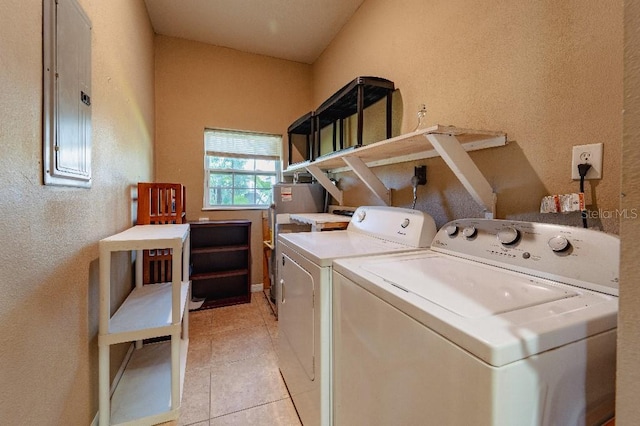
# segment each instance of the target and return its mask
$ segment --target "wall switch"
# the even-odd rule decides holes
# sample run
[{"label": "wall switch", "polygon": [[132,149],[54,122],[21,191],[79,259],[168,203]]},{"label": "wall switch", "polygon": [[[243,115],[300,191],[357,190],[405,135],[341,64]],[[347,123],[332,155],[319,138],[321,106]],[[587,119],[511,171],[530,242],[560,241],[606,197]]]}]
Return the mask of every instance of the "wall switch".
[{"label": "wall switch", "polygon": [[572,155],[571,174],[573,180],[580,180],[580,177],[577,165],[587,163],[591,165],[591,166],[586,175],[584,180],[597,179],[602,179],[602,173],[603,143],[595,143],[597,144],[582,145],[573,147]]}]

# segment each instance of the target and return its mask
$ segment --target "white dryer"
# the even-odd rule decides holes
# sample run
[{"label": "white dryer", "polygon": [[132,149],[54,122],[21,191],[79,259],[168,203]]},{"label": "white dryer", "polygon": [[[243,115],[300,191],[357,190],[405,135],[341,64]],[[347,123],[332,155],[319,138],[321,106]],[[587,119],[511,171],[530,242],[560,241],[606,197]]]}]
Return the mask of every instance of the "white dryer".
[{"label": "white dryer", "polygon": [[565,226],[500,220],[466,219],[450,223],[437,233],[430,250],[414,253],[339,260],[334,263],[334,422],[336,426],[436,425],[459,426],[596,425],[613,416],[615,381],[615,355],[618,300],[619,238],[601,232]]},{"label": "white dryer", "polygon": [[435,223],[430,216],[420,211],[391,207],[359,207],[355,212],[346,230],[323,232],[289,233],[280,235],[276,255],[279,291],[278,304],[279,337],[278,341],[279,367],[302,422],[306,426],[322,425],[326,426],[332,424],[331,377],[331,307],[332,293],[331,289],[332,265],[334,259],[375,254],[404,252],[428,247],[436,233]]}]

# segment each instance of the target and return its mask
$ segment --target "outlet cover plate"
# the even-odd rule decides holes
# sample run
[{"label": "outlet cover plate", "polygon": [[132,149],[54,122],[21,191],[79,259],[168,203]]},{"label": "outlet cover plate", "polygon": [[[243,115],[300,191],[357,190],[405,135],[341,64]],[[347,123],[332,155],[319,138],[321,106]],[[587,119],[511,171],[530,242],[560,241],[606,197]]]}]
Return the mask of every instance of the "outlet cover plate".
[{"label": "outlet cover plate", "polygon": [[591,168],[588,171],[585,177],[585,180],[598,179],[602,178],[603,143],[574,146],[572,152],[572,157],[571,172],[573,180],[580,180],[580,177],[578,169],[578,164],[586,163],[591,164]]}]

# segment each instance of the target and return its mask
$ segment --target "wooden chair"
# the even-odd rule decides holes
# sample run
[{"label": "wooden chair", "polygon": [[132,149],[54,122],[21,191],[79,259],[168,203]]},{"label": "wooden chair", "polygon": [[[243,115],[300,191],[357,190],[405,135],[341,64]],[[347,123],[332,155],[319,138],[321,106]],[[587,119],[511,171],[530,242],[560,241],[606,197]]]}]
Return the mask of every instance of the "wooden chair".
[{"label": "wooden chair", "polygon": [[[160,183],[140,183],[138,185],[137,225],[172,224],[186,223],[185,207],[186,201],[186,190],[182,184]],[[167,282],[172,281],[172,254],[170,249],[143,250],[143,284],[149,284]]]}]

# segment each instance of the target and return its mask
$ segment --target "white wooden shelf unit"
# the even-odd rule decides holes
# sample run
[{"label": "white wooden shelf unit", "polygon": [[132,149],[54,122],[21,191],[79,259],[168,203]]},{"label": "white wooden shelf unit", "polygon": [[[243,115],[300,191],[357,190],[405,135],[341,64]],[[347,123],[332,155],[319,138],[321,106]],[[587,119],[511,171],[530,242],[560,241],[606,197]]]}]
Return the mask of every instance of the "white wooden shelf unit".
[{"label": "white wooden shelf unit", "polygon": [[307,170],[342,206],[343,202],[342,191],[335,186],[325,173],[335,173],[348,170],[352,170],[374,194],[387,205],[391,205],[391,192],[370,169],[373,167],[418,160],[440,156],[450,168],[479,205],[484,208],[487,218],[495,215],[496,196],[492,188],[475,164],[467,152],[487,148],[506,145],[507,140],[504,132],[465,129],[451,126],[434,125],[433,126],[357,148],[339,151],[316,159],[291,165],[287,168],[286,173],[297,172]]},{"label": "white wooden shelf unit", "polygon": [[[139,225],[99,241],[100,268],[99,359],[99,425],[150,425],[177,419],[181,400],[188,345],[188,313],[187,304],[190,299],[190,282],[181,279],[189,276],[189,255],[190,229],[188,224],[170,224],[166,225]],[[111,268],[111,253],[120,251],[136,251],[136,286],[113,315],[110,314]],[[142,285],[142,250],[172,249],[172,281],[167,283]],[[136,342],[122,374],[111,393],[110,372],[110,346],[125,342]],[[142,344],[143,339],[150,339],[169,335],[169,340],[158,343]]]}]

